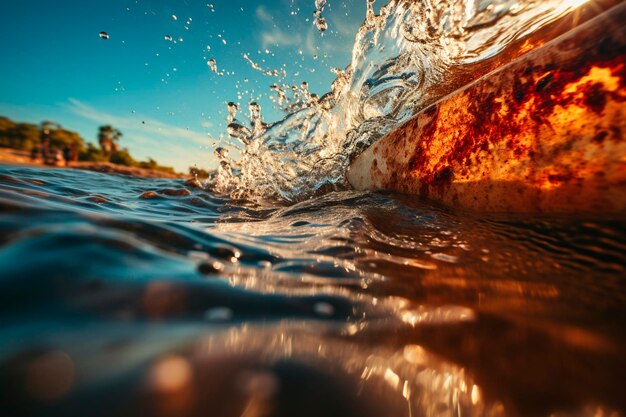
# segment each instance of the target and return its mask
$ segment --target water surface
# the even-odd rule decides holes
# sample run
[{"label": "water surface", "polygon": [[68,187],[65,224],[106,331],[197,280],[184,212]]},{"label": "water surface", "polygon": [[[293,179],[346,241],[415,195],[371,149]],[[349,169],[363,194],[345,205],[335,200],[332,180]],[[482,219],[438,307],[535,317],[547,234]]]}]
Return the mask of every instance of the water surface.
[{"label": "water surface", "polygon": [[626,237],[623,217],[479,214],[441,207],[412,197],[372,192],[336,192],[291,205],[231,200],[178,180],[143,179],[73,170],[1,166],[0,171],[0,406],[11,415],[296,416],[475,416],[622,415],[626,407],[623,395],[626,329]]}]

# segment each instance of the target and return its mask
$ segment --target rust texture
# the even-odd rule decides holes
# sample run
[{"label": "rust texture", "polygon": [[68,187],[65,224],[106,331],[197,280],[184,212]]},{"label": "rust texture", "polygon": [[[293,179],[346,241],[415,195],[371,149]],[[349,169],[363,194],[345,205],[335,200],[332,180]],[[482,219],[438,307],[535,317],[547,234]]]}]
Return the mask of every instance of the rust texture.
[{"label": "rust texture", "polygon": [[449,204],[481,210],[506,211],[620,211],[626,209],[626,142],[623,135],[626,128],[626,28],[626,4],[621,4],[563,36],[531,52],[432,105],[368,149],[353,162],[348,173],[349,182],[357,189],[381,188],[420,195]]}]

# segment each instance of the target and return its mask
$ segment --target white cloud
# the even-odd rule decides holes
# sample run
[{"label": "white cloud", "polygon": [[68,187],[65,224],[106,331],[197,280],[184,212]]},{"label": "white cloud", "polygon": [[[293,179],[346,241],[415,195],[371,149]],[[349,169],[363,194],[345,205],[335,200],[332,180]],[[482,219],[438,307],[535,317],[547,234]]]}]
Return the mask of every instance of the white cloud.
[{"label": "white cloud", "polygon": [[256,11],[256,15],[258,19],[267,24],[273,24],[273,18],[269,12],[267,11],[263,5],[261,5],[257,7]]},{"label": "white cloud", "polygon": [[316,29],[312,26],[307,33],[306,42],[306,48],[311,55],[316,55],[318,52],[316,48],[316,39],[315,37],[318,33]]},{"label": "white cloud", "polygon": [[257,7],[256,12],[257,18],[263,23],[264,27],[260,33],[261,42],[264,49],[270,46],[275,46],[279,47],[299,45],[302,44],[302,36],[298,33],[287,33],[279,29],[274,22],[273,18],[265,8],[263,5]]},{"label": "white cloud", "polygon": [[336,16],[333,15],[328,17],[329,23],[333,28],[339,34],[350,39],[354,39],[357,31],[362,21],[354,18],[352,19],[344,18],[340,15]]},{"label": "white cloud", "polygon": [[156,119],[144,118],[137,116],[121,116],[115,115],[101,111],[78,100],[70,98],[69,110],[75,114],[99,123],[106,123],[121,129],[132,129],[145,134],[156,135],[172,139],[185,139],[190,141],[199,145],[207,145],[207,138],[205,134],[176,126],[166,124]]},{"label": "white cloud", "polygon": [[[262,24],[262,28],[259,32],[259,36],[262,48],[265,49],[272,46],[277,47],[284,47],[297,46],[306,51],[311,55],[316,55],[320,52],[318,48],[322,45],[334,51],[340,51],[348,53],[352,51],[352,40],[355,35],[355,29],[350,29],[349,25],[343,22],[337,25],[337,29],[343,37],[348,35],[349,41],[338,41],[335,36],[326,33],[324,38],[312,23],[304,24],[296,24],[298,28],[293,27],[288,31],[284,31],[278,27],[273,16],[267,10],[264,6],[261,5],[256,8],[256,17]],[[333,25],[341,21],[341,19],[331,19],[329,16],[329,23]]]}]

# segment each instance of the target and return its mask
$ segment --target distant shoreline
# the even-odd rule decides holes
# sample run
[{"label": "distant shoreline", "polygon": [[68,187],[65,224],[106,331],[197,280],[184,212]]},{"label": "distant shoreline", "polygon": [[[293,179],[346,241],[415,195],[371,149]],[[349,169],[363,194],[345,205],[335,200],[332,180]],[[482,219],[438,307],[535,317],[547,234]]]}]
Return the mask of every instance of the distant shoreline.
[{"label": "distant shoreline", "polygon": [[71,162],[69,166],[61,165],[49,165],[37,160],[33,161],[30,157],[30,152],[8,148],[0,148],[0,163],[37,167],[68,169],[79,169],[111,174],[118,174],[137,177],[152,178],[187,178],[188,175],[172,173],[144,168],[133,167],[105,162],[99,162],[83,161]]}]

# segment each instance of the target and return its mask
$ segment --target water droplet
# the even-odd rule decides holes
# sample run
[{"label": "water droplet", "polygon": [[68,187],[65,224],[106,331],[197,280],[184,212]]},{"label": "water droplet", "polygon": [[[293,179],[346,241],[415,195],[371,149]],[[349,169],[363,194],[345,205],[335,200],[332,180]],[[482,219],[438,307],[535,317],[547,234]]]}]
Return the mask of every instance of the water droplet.
[{"label": "water droplet", "polygon": [[269,269],[272,267],[272,263],[268,261],[264,260],[262,260],[258,262],[259,267],[260,267],[263,269]]},{"label": "water droplet", "polygon": [[315,313],[320,316],[330,317],[333,316],[333,315],[335,311],[334,306],[326,302],[319,302],[314,304],[313,308]]},{"label": "water droplet", "polygon": [[228,115],[227,120],[230,124],[231,123],[235,120],[237,111],[238,111],[238,107],[236,103],[230,101],[227,105]]},{"label": "water droplet", "polygon": [[326,0],[315,0],[315,5],[316,9],[313,14],[314,20],[314,24],[321,33],[322,33],[326,30],[328,26],[325,18],[322,17],[322,13],[326,4]]},{"label": "water droplet", "polygon": [[322,17],[318,17],[315,21],[315,25],[319,31],[323,33],[323,32],[327,30],[328,26],[326,19]]},{"label": "water droplet", "polygon": [[237,123],[230,123],[227,127],[227,132],[230,137],[237,138],[245,142],[247,142],[251,134],[250,130],[243,126]]},{"label": "water droplet", "polygon": [[204,262],[198,265],[198,270],[201,274],[206,275],[212,275],[217,274],[222,271],[224,270],[224,265],[221,263],[217,261],[212,261],[214,262]]},{"label": "water droplet", "polygon": [[213,72],[219,75],[218,72],[216,60],[213,58],[212,58],[207,61],[207,64]]},{"label": "water droplet", "polygon": [[228,157],[229,152],[227,149],[220,147],[219,147],[215,149],[215,152],[214,152],[217,157],[221,159],[224,159]]},{"label": "water droplet", "polygon": [[205,311],[204,318],[209,321],[226,321],[231,320],[234,314],[233,310],[227,307],[215,307]]}]

